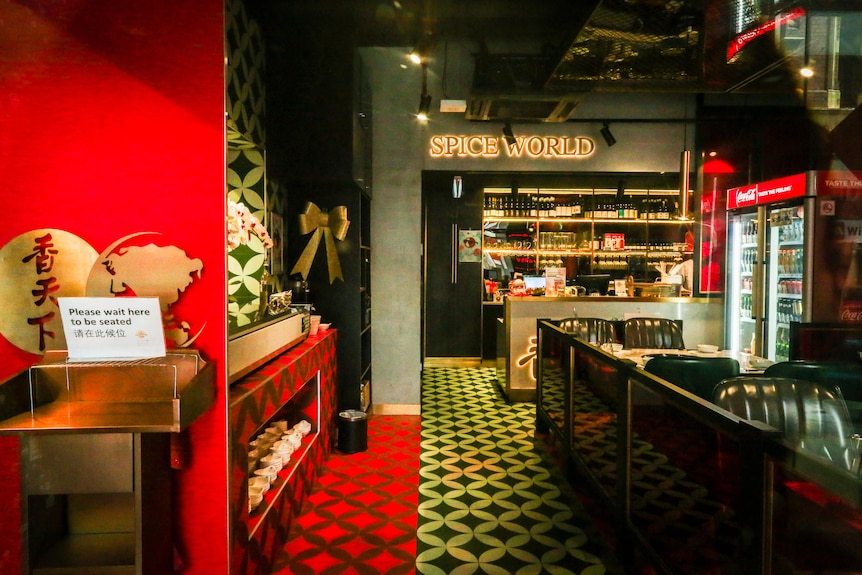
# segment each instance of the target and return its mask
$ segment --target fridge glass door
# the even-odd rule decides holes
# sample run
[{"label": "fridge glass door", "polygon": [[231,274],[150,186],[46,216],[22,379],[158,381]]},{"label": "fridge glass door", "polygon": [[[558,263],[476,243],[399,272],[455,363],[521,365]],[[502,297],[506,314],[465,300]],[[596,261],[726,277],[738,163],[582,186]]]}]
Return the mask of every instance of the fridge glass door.
[{"label": "fridge glass door", "polygon": [[729,236],[728,296],[727,303],[728,347],[734,351],[749,351],[756,327],[754,315],[755,301],[754,271],[757,264],[757,212],[737,213],[730,216]]},{"label": "fridge glass door", "polygon": [[777,362],[789,360],[790,338],[790,323],[802,321],[803,311],[803,273],[805,264],[804,241],[804,208],[800,205],[769,208],[769,225],[767,237],[768,261],[766,291],[766,309],[767,331],[766,344],[763,355],[769,359]]}]

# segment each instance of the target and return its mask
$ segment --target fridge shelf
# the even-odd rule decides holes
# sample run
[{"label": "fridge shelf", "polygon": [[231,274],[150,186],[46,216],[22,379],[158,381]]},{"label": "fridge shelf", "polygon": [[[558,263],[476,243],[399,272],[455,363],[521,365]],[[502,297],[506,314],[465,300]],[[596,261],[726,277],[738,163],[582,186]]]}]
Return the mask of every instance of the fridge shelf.
[{"label": "fridge shelf", "polygon": [[788,293],[776,293],[777,297],[780,298],[784,299],[801,300],[802,298],[802,294]]}]

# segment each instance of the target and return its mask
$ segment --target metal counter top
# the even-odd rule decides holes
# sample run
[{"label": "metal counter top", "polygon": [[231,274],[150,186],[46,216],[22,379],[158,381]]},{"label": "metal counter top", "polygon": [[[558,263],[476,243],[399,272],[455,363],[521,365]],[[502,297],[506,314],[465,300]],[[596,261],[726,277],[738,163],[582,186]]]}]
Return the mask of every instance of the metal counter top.
[{"label": "metal counter top", "polygon": [[213,404],[215,397],[215,371],[213,365],[205,362],[195,350],[173,350],[164,357],[141,360],[101,362],[67,362],[63,353],[57,353],[0,384],[0,434],[20,433],[159,432],[179,432],[187,427]]}]

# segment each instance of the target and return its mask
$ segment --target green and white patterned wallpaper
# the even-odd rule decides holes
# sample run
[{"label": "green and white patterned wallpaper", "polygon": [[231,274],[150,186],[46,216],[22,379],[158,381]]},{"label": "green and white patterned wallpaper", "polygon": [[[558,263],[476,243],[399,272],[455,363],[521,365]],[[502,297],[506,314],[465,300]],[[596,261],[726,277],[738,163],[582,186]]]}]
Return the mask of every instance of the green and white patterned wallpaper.
[{"label": "green and white patterned wallpaper", "polygon": [[[227,168],[227,198],[233,201],[244,204],[278,241],[283,241],[284,234],[273,234],[270,213],[283,214],[284,200],[282,191],[276,182],[270,181],[266,178],[265,86],[264,82],[265,54],[262,33],[257,23],[249,17],[241,0],[228,0],[226,13],[227,121],[228,145]],[[260,283],[265,267],[270,264],[267,251],[259,238],[252,234],[248,242],[228,251],[228,313],[231,329],[241,328],[253,322],[257,316],[260,300]],[[280,291],[282,283],[281,274],[273,274],[274,291]],[[277,246],[273,253],[283,253]]]}]

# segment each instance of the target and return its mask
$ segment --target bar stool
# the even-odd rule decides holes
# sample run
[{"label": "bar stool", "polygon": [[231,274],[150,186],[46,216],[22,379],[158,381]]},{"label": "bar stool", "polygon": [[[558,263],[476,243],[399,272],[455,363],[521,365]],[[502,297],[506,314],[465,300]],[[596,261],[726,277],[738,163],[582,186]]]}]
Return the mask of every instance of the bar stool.
[{"label": "bar stool", "polygon": [[588,318],[566,318],[559,321],[559,327],[568,333],[572,334],[576,337],[584,340],[590,343],[600,345],[606,343],[612,343],[617,341],[615,327],[611,321],[599,318]]},{"label": "bar stool", "polygon": [[714,389],[722,380],[739,376],[740,372],[739,362],[735,358],[717,357],[702,357],[671,355],[653,357],[644,366],[645,371],[653,374],[707,401],[712,401]]},{"label": "bar stool", "polygon": [[681,326],[677,321],[664,318],[654,318],[640,317],[627,319],[624,324],[624,344],[626,348],[665,349],[685,349]]}]

